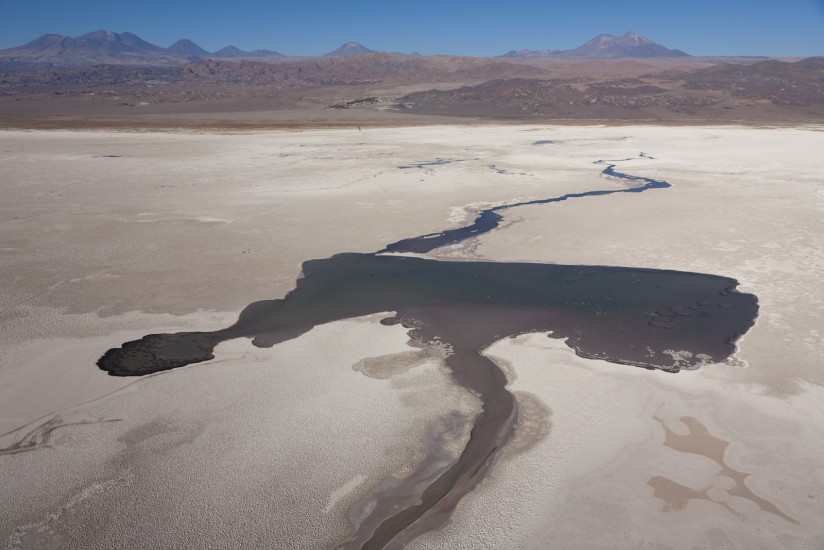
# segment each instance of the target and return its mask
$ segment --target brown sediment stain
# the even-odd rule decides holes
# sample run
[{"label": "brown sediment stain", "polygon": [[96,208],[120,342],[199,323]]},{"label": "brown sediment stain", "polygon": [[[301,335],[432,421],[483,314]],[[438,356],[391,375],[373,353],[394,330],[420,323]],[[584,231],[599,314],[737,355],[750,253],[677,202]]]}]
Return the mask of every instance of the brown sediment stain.
[{"label": "brown sediment stain", "polygon": [[428,427],[425,442],[425,449],[419,461],[406,472],[387,478],[375,487],[349,510],[349,519],[353,527],[351,539],[336,548],[358,548],[365,543],[385,518],[387,511],[392,510],[396,511],[420,504],[422,493],[457,462],[469,438],[469,433],[473,425],[473,419],[457,411],[435,421]]},{"label": "brown sediment stain", "polygon": [[425,363],[428,359],[425,354],[420,351],[411,351],[391,354],[375,357],[368,357],[361,360],[351,367],[353,370],[371,378],[383,380],[392,378],[403,374]]},{"label": "brown sediment stain", "polygon": [[665,503],[664,511],[684,510],[689,500],[696,499],[711,501],[723,506],[736,515],[742,515],[728,504],[728,497],[738,497],[754,503],[760,510],[782,518],[791,523],[798,524],[797,520],[786,514],[772,502],[754,493],[746,484],[746,480],[751,474],[736,470],[726,463],[724,455],[730,443],[711,434],[708,429],[695,418],[686,416],[679,419],[687,428],[687,434],[677,434],[658,416],[653,418],[661,425],[665,432],[664,445],[676,451],[705,457],[716,463],[720,469],[710,484],[700,489],[695,489],[683,485],[663,476],[655,476],[649,479],[647,483],[654,491],[654,497],[662,499]]},{"label": "brown sediment stain", "polygon": [[375,357],[366,357],[351,367],[357,372],[374,379],[388,379],[396,377],[425,364],[434,359],[441,363],[448,354],[448,350],[443,346],[434,344],[425,346],[419,350],[402,352]]},{"label": "brown sediment stain", "polygon": [[648,480],[647,484],[654,489],[654,497],[662,499],[665,502],[664,511],[679,511],[685,508],[689,500],[694,499],[708,499],[704,491],[699,491],[683,485],[663,476],[654,476]]},{"label": "brown sediment stain", "polygon": [[514,435],[505,448],[503,456],[515,456],[526,453],[547,437],[552,429],[552,410],[533,394],[525,391],[514,391],[518,407],[518,413]]}]

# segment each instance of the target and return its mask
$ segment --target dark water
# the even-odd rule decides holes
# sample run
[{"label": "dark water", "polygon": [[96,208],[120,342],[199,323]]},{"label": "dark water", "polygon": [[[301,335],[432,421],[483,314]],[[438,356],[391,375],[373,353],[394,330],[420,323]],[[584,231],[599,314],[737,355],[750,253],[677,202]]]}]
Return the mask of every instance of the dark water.
[{"label": "dark water", "polygon": [[[567,343],[582,355],[617,362],[672,371],[700,365],[699,353],[720,362],[734,352],[734,340],[749,328],[758,309],[754,296],[735,292],[736,280],[723,277],[683,272],[615,267],[483,262],[444,262],[418,258],[364,254],[341,254],[328,259],[306,261],[295,289],[281,300],[261,301],[248,305],[234,325],[220,331],[151,335],[107,352],[98,365],[114,376],[143,375],[210,359],[216,343],[241,337],[252,338],[255,346],[268,347],[303,334],[319,324],[393,310],[426,342],[436,337],[454,346],[468,344],[479,350],[502,338],[523,333],[552,331],[555,337],[569,339]],[[687,350],[694,355],[677,363],[665,350]]]},{"label": "dark water", "polygon": [[456,163],[480,160],[479,158],[473,158],[469,159],[438,159],[431,161],[427,161],[408,165],[404,165],[397,167],[400,169],[423,169],[428,167],[446,165]]},{"label": "dark water", "polygon": [[[601,160],[594,164],[605,164],[602,174],[638,185],[625,188],[593,191],[566,194],[562,196],[528,201],[492,207],[480,212],[473,223],[467,226],[444,231],[406,239],[390,244],[378,253],[391,252],[402,252],[425,253],[441,247],[458,243],[470,238],[484,234],[498,227],[503,217],[499,213],[515,207],[554,203],[579,198],[609,195],[619,193],[638,193],[653,189],[662,189],[670,187],[669,182],[625,174],[615,171],[616,164],[611,164]],[[652,158],[644,153],[640,153],[640,158]],[[633,159],[622,159],[626,161]]]},{"label": "dark water", "polygon": [[[139,376],[212,359],[215,344],[235,338],[250,338],[255,346],[268,347],[299,336],[319,324],[385,311],[398,312],[384,324],[403,322],[417,342],[441,341],[452,350],[445,361],[457,383],[475,393],[483,404],[467,445],[458,460],[425,489],[416,501],[398,510],[388,504],[391,500],[376,500],[374,509],[343,548],[398,548],[421,533],[441,526],[461,497],[475,486],[513,430],[518,409],[501,369],[481,354],[484,349],[501,338],[529,332],[552,332],[553,337],[562,338],[582,356],[673,372],[727,359],[735,350],[735,340],[752,326],[758,310],[756,296],[735,292],[737,281],[726,277],[673,271],[616,267],[484,262],[450,262],[377,254],[341,254],[325,259],[307,261],[293,291],[281,299],[256,302],[246,307],[235,324],[219,331],[150,335],[109,351],[97,362],[100,368],[116,376]],[[597,161],[606,167],[601,172],[628,187],[584,192],[484,209],[469,226],[390,243],[382,252],[426,252],[489,232],[500,224],[503,211],[517,206],[543,204],[620,193],[637,193],[670,187],[670,183],[616,172],[614,161]]]}]

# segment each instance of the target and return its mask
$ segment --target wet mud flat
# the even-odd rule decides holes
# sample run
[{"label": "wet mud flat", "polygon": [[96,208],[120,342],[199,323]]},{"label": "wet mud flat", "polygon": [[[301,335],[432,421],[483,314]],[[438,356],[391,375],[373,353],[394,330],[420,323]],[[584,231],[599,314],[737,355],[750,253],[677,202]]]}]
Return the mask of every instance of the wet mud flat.
[{"label": "wet mud flat", "polygon": [[445,361],[456,383],[473,392],[482,401],[483,409],[475,419],[470,438],[460,457],[424,488],[412,494],[402,479],[394,493],[374,497],[351,539],[339,548],[399,548],[422,533],[444,525],[457,502],[481,480],[496,454],[511,436],[517,416],[517,402],[507,388],[506,375],[482,352],[501,338],[538,331],[563,340],[581,356],[672,372],[726,360],[736,351],[735,341],[752,326],[759,310],[756,296],[736,292],[737,281],[727,277],[675,271],[618,267],[464,261],[448,262],[387,254],[391,252],[426,252],[481,235],[498,227],[504,210],[515,207],[671,187],[668,182],[615,172],[615,165],[600,160],[603,175],[624,182],[627,186],[494,207],[481,211],[471,225],[399,241],[374,254],[345,254],[305,262],[295,288],[282,299],[254,302],[245,308],[234,325],[218,331],[149,335],[106,352],[97,365],[113,376],[140,376],[211,360],[217,343],[247,337],[258,347],[269,347],[297,337],[321,324],[383,312],[396,312],[384,324],[404,323],[416,345],[438,344],[448,351]]}]

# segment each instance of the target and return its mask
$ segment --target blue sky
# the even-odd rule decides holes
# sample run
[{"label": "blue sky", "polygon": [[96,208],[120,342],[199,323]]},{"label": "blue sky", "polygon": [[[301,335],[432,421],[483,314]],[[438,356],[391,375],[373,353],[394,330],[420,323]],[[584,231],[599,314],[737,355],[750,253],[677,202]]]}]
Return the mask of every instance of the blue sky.
[{"label": "blue sky", "polygon": [[639,0],[451,1],[343,0],[289,1],[145,0],[129,2],[121,0],[0,0],[0,49],[19,45],[47,32],[76,35],[103,28],[117,32],[130,31],[157,45],[167,46],[179,38],[190,38],[210,52],[230,44],[249,50],[263,48],[293,55],[314,55],[328,52],[346,41],[359,41],[373,49],[423,54],[498,55],[512,49],[569,49],[601,33],[622,34],[628,30],[640,33],[668,47],[681,49],[693,55],[758,55],[791,56],[824,55],[824,0],[752,0],[748,1],[702,0]]}]

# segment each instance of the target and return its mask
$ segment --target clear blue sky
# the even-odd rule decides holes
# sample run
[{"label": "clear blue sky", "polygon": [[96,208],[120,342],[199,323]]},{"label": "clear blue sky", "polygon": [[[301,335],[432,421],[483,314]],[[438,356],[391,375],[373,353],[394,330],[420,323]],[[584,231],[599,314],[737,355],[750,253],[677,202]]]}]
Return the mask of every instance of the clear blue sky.
[{"label": "clear blue sky", "polygon": [[393,0],[295,0],[291,1],[237,0],[134,0],[0,0],[0,49],[21,45],[45,33],[76,35],[95,30],[130,31],[157,45],[167,46],[179,38],[189,38],[211,52],[229,44],[245,49],[273,49],[289,55],[314,55],[328,52],[346,41],[359,41],[372,49],[422,54],[497,55],[512,49],[569,49],[601,33],[622,34],[628,30],[640,33],[668,47],[681,49],[693,55],[752,55],[797,56],[824,55],[824,0],[751,0],[747,1],[703,0],[546,0],[542,1],[434,0],[401,1]]}]

